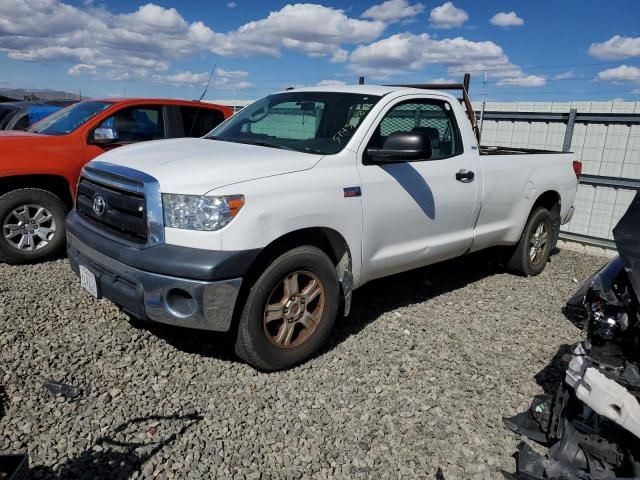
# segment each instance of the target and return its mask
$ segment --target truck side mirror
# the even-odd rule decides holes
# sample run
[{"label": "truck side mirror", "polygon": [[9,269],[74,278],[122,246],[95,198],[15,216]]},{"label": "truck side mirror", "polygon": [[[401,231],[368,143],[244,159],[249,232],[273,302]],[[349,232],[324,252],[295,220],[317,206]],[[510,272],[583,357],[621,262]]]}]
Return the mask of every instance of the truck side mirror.
[{"label": "truck side mirror", "polygon": [[90,136],[90,142],[88,143],[99,145],[104,145],[113,143],[117,142],[119,137],[118,133],[115,129],[107,127],[99,127],[94,130]]},{"label": "truck side mirror", "polygon": [[396,132],[388,136],[381,149],[369,148],[366,151],[368,159],[373,163],[394,163],[406,161],[420,161],[429,160],[432,156],[432,146],[430,136],[423,132]]}]

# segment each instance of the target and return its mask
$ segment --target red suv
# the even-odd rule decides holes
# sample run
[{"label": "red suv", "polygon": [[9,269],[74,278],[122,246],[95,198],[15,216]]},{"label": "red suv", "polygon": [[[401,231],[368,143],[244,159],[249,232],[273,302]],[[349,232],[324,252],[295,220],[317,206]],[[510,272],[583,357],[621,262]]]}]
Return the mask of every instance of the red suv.
[{"label": "red suv", "polygon": [[0,241],[0,261],[12,264],[31,262],[51,257],[60,252],[65,244],[64,220],[73,203],[76,185],[81,168],[88,162],[107,150],[138,142],[171,138],[203,136],[232,114],[231,109],[223,106],[192,101],[148,99],[86,100],[61,110],[44,119],[26,131],[0,131],[0,223],[2,230]]}]

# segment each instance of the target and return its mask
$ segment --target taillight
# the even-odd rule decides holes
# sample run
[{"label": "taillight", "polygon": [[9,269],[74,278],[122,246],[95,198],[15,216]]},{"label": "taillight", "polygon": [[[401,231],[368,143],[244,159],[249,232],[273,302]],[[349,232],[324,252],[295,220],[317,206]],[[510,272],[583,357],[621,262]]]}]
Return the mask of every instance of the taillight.
[{"label": "taillight", "polygon": [[575,174],[577,179],[579,180],[581,176],[582,172],[582,162],[577,160],[574,160],[573,163],[573,170]]}]

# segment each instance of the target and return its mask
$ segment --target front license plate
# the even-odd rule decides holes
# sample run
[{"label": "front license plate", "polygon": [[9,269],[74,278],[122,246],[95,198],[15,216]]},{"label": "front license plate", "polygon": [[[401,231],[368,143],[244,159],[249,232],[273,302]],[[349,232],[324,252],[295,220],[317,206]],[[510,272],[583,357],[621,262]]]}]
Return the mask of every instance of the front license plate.
[{"label": "front license plate", "polygon": [[89,269],[82,265],[79,266],[81,286],[97,299],[98,297],[98,293],[97,288],[96,277]]}]

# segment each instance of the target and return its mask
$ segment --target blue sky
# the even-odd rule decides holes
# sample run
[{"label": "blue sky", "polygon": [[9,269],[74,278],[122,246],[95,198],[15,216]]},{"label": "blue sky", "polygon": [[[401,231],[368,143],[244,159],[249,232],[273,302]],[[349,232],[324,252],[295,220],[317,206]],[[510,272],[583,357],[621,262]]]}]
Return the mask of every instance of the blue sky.
[{"label": "blue sky", "polygon": [[233,98],[251,99],[288,86],[338,82],[354,83],[361,74],[371,83],[460,80],[463,71],[472,71],[472,98],[480,98],[484,68],[488,68],[488,99],[536,101],[640,99],[640,0],[456,0],[320,1],[304,4],[258,0],[160,1],[145,2],[121,1],[0,0],[0,87],[52,88],[78,92],[94,97],[123,96],[199,97],[212,66],[218,66],[207,98]]}]

